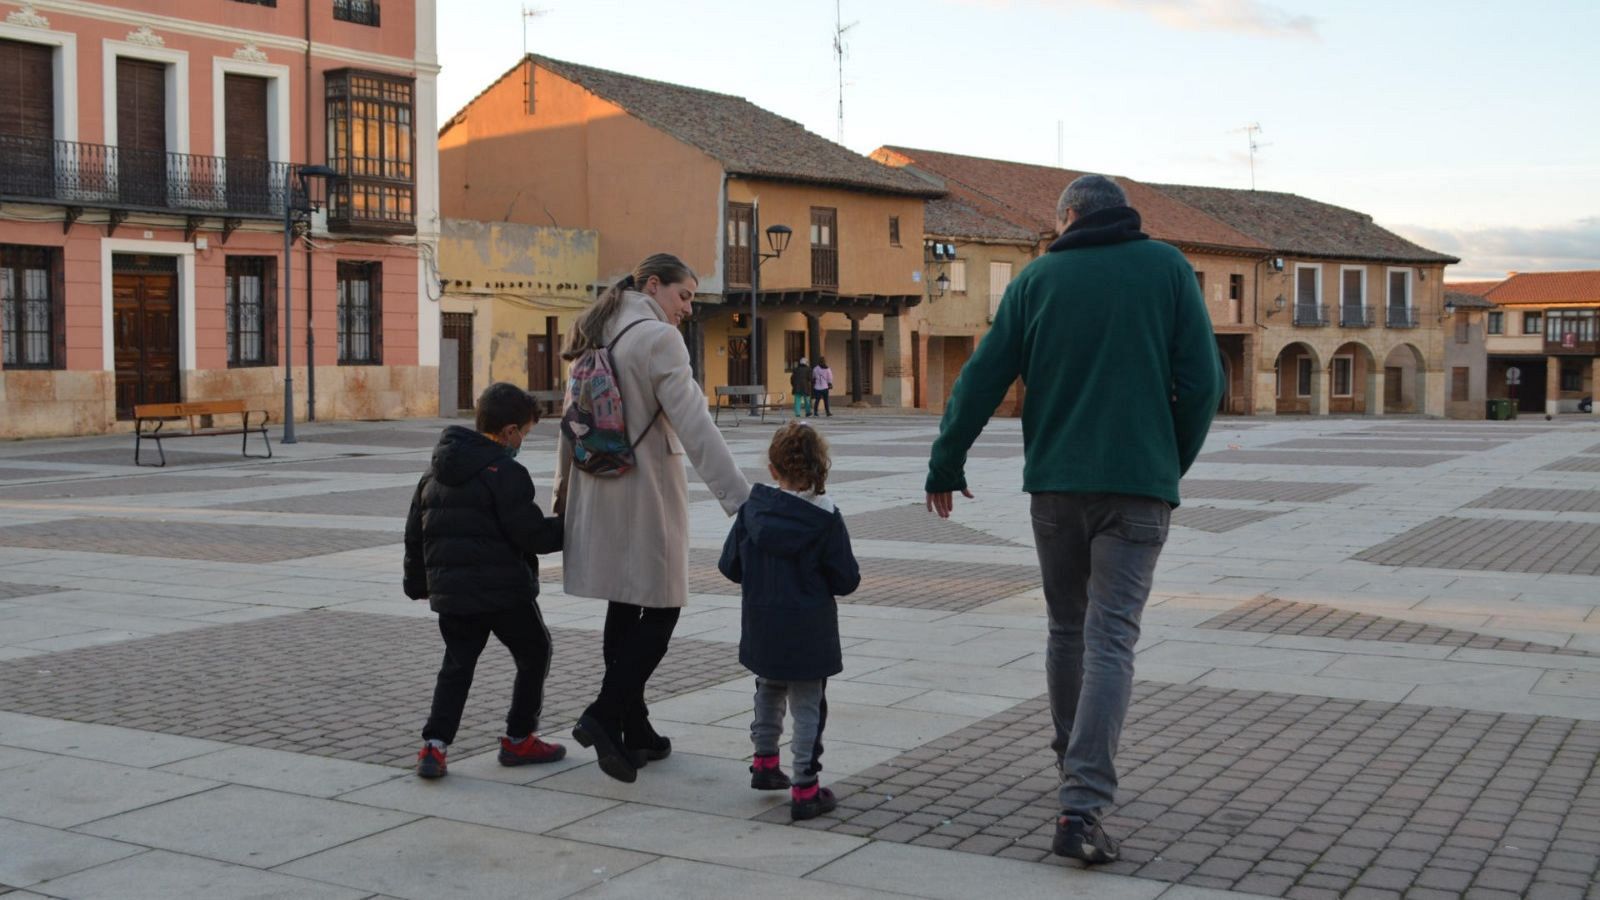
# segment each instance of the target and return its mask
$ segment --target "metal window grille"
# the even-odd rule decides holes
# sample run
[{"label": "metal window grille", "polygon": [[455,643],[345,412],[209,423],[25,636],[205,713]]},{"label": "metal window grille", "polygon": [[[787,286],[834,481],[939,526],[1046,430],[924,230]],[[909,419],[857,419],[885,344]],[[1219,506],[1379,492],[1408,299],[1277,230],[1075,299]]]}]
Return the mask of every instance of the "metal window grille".
[{"label": "metal window grille", "polygon": [[20,248],[0,254],[0,344],[0,359],[6,367],[25,368],[47,368],[53,365],[54,324],[48,251],[41,249]]},{"label": "metal window grille", "polygon": [[337,20],[375,27],[380,25],[380,10],[378,0],[333,0],[333,17]]},{"label": "metal window grille", "polygon": [[372,274],[376,263],[352,263],[340,262],[338,269],[337,339],[339,362],[345,364],[377,364],[374,333],[375,317],[374,288]]},{"label": "metal window grille", "polygon": [[259,365],[266,363],[265,342],[265,261],[258,257],[229,257],[227,264],[226,293],[228,362],[232,365]]}]

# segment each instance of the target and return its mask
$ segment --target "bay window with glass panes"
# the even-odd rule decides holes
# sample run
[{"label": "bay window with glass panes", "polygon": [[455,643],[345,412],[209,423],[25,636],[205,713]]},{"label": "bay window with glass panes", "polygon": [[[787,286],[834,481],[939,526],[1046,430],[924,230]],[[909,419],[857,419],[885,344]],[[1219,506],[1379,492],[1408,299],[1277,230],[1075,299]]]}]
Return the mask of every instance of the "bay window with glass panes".
[{"label": "bay window with glass panes", "polygon": [[328,196],[329,229],[337,231],[391,233],[415,233],[415,188],[414,78],[356,69],[339,69],[326,74],[327,163],[340,174],[330,181]]}]

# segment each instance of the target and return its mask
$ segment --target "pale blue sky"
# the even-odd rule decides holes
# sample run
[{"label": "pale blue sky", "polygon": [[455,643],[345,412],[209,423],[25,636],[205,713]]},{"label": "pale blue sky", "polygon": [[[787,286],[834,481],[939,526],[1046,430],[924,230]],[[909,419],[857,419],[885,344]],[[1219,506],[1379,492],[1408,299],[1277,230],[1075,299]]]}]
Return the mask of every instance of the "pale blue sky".
[{"label": "pale blue sky", "polygon": [[[1594,0],[1505,2],[1211,0],[842,0],[847,39],[844,143],[861,152],[896,144],[1046,164],[1057,162],[1057,121],[1063,122],[1065,166],[1152,180],[1248,188],[1245,124],[1260,123],[1256,187],[1296,193],[1370,213],[1380,224],[1463,259],[1448,278],[1498,277],[1508,270],[1600,268],[1600,73],[1594,42],[1600,31],[1600,3]],[[555,57],[746,97],[829,138],[835,137],[837,95],[833,0],[792,0],[782,3],[723,0],[528,0],[546,13],[528,21],[529,50]],[[446,118],[515,62],[522,49],[521,0],[474,0],[440,6],[441,116]]]}]

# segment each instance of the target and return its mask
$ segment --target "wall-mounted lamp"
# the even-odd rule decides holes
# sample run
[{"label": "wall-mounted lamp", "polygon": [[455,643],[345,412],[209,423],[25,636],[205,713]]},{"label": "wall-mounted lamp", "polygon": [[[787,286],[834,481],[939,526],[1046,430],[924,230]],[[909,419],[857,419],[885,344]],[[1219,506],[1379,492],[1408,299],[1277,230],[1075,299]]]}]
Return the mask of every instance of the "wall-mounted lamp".
[{"label": "wall-mounted lamp", "polygon": [[1418,282],[1425,282],[1426,280],[1427,273],[1425,269],[1417,269]]},{"label": "wall-mounted lamp", "polygon": [[951,280],[947,273],[941,272],[938,277],[934,280],[933,285],[934,289],[932,293],[932,299],[938,299],[944,297],[950,288]]},{"label": "wall-mounted lamp", "polygon": [[955,260],[956,249],[953,243],[933,241],[927,241],[925,245],[925,256],[931,261],[940,262]]},{"label": "wall-mounted lamp", "polygon": [[1282,294],[1278,294],[1273,301],[1273,313],[1280,312],[1285,308],[1286,300]]},{"label": "wall-mounted lamp", "polygon": [[1441,322],[1453,316],[1456,308],[1453,301],[1446,301],[1444,305],[1442,314],[1438,317]]},{"label": "wall-mounted lamp", "polygon": [[1280,272],[1284,271],[1285,265],[1283,258],[1279,257],[1275,257],[1270,260],[1270,265],[1275,272]]}]

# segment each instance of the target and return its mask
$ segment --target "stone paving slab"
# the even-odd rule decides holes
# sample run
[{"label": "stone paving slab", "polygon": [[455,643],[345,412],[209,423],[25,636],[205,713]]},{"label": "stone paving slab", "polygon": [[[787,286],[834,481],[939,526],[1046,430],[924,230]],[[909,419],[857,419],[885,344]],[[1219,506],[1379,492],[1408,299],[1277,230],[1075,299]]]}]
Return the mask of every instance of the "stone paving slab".
[{"label": "stone paving slab", "polygon": [[399,536],[390,532],[341,529],[315,529],[210,523],[190,523],[128,518],[79,518],[4,527],[0,527],[0,546],[113,554],[144,557],[254,563],[278,562],[400,543]]},{"label": "stone paving slab", "polygon": [[[854,443],[830,442],[830,452],[833,457],[863,457],[920,459],[924,462],[918,469],[924,471],[931,445],[910,441],[891,443]],[[975,444],[968,452],[968,458],[1019,458],[1024,454],[1021,445]]]},{"label": "stone paving slab", "polygon": [[1413,453],[1356,454],[1340,454],[1332,452],[1280,450],[1226,450],[1201,455],[1198,461],[1240,465],[1271,465],[1364,467],[1385,468],[1422,468],[1458,459],[1460,455]]},{"label": "stone paving slab", "polygon": [[1269,448],[1324,450],[1371,450],[1446,452],[1466,452],[1490,450],[1505,445],[1504,441],[1495,440],[1451,439],[1404,439],[1375,436],[1366,438],[1322,437],[1294,439],[1266,444]]},{"label": "stone paving slab", "polygon": [[868,539],[925,543],[1009,546],[1023,546],[1014,542],[929,514],[923,504],[910,504],[862,513],[847,514],[847,525],[851,538],[857,540]]},{"label": "stone paving slab", "polygon": [[[241,455],[239,439],[220,437],[215,439],[199,438],[172,442],[165,449],[167,465],[159,468],[151,465],[160,458],[153,445],[147,446],[140,456],[146,465],[135,467],[133,441],[128,441],[126,447],[108,447],[86,450],[60,450],[8,457],[10,459],[40,462],[92,465],[125,466],[132,470],[142,472],[194,465],[247,464],[257,461]],[[261,452],[258,435],[251,446],[252,454]],[[272,437],[275,445],[277,437],[275,433]]]},{"label": "stone paving slab", "polygon": [[[1038,587],[1041,583],[1038,568],[1030,565],[982,564],[934,560],[873,558],[862,564],[862,583],[856,592],[840,600],[849,604],[963,612],[991,603],[995,600]],[[727,580],[716,568],[720,550],[694,549],[690,552],[689,589],[692,593],[738,596],[740,586]],[[561,583],[561,570],[557,568],[541,575],[544,580]]]},{"label": "stone paving slab", "polygon": [[1600,654],[1542,643],[1516,640],[1460,629],[1353,611],[1325,605],[1287,601],[1263,596],[1202,622],[1199,627],[1204,628],[1274,634],[1405,643],[1414,646],[1446,646],[1523,653],[1600,657]]},{"label": "stone paving slab", "polygon": [[1541,467],[1541,470],[1552,471],[1600,473],[1600,456],[1580,454],[1561,459]]},{"label": "stone paving slab", "polygon": [[277,463],[271,464],[274,471],[324,473],[376,474],[413,474],[419,477],[428,467],[429,461],[428,456],[401,454],[394,456],[349,455],[324,459]]},{"label": "stone paving slab", "polygon": [[233,900],[360,900],[373,896],[368,892],[264,871],[252,867],[220,862],[188,855],[156,850],[86,870],[39,886],[54,896],[79,900],[172,900],[176,898],[229,898]]},{"label": "stone paving slab", "polygon": [[440,431],[416,428],[389,428],[321,432],[302,435],[298,438],[302,443],[405,448],[412,449],[431,449],[439,442]]},{"label": "stone paving slab", "polygon": [[61,471],[53,470],[0,467],[0,482],[27,480],[54,477],[61,477],[69,474]]},{"label": "stone paving slab", "polygon": [[[231,625],[219,626],[0,663],[0,709],[79,722],[89,722],[386,765],[407,766],[413,763],[443,647],[432,620],[334,611],[314,611]],[[552,735],[571,723],[597,692],[603,671],[602,635],[595,631],[552,629],[555,652],[547,685],[541,726]],[[461,757],[496,746],[510,697],[514,666],[502,647],[492,642],[482,657],[454,750]],[[653,701],[724,682],[745,674],[733,645],[679,638],[651,682]]]},{"label": "stone paving slab", "polygon": [[1180,493],[1184,499],[1221,499],[1274,501],[1298,503],[1310,503],[1327,501],[1368,486],[1360,483],[1300,482],[1269,480],[1252,481],[1242,480],[1187,478],[1180,481]]},{"label": "stone paving slab", "polygon": [[[405,518],[416,486],[405,486],[352,491],[345,491],[221,504],[212,508],[320,515],[367,516]],[[544,500],[543,505],[548,507],[548,500]]]},{"label": "stone paving slab", "polygon": [[265,487],[290,486],[314,483],[314,479],[284,477],[253,471],[241,471],[217,476],[170,474],[156,474],[140,476],[81,478],[50,483],[0,486],[0,501],[95,498],[121,496],[143,496],[190,492],[240,490]]},{"label": "stone paving slab", "polygon": [[1237,509],[1202,506],[1182,506],[1172,512],[1172,525],[1215,533],[1224,533],[1284,514],[1282,511]]},{"label": "stone paving slab", "polygon": [[1498,488],[1465,506],[1469,508],[1481,508],[1531,510],[1558,512],[1600,512],[1600,491],[1592,490],[1523,488]]},{"label": "stone paving slab", "polygon": [[60,592],[66,589],[53,586],[24,584],[5,582],[0,582],[0,601],[14,598],[36,596]]},{"label": "stone paving slab", "polygon": [[[1271,896],[1358,896],[1365,887],[1402,893],[1413,887],[1439,887],[1457,894],[1472,889],[1538,893],[1594,884],[1600,861],[1600,797],[1585,785],[1600,758],[1600,723],[1557,718],[1490,714],[1423,706],[1140,682],[1117,757],[1123,784],[1106,826],[1122,838],[1123,860],[1096,870]],[[838,783],[839,811],[804,825],[889,842],[1066,865],[1049,853],[1058,779],[1048,746],[1053,730],[1046,698],[1040,696]],[[761,817],[778,822],[786,811],[778,809]]]},{"label": "stone paving slab", "polygon": [[1584,454],[1600,454],[1600,442],[1581,451]]},{"label": "stone paving slab", "polygon": [[1383,565],[1508,572],[1600,575],[1600,525],[1565,522],[1438,517],[1357,554],[1352,558]]}]

